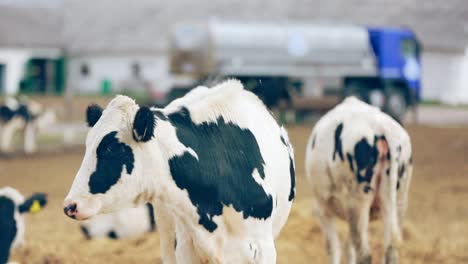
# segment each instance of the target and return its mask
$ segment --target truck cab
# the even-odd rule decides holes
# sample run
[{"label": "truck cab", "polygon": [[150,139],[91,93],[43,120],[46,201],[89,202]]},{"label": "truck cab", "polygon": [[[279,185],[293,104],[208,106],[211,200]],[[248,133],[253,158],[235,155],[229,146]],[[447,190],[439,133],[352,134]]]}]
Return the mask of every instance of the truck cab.
[{"label": "truck cab", "polygon": [[369,35],[369,41],[375,56],[375,61],[378,73],[375,77],[369,76],[365,77],[359,76],[346,76],[344,82],[344,89],[345,95],[355,95],[372,104],[380,107],[397,119],[401,119],[408,108],[414,106],[420,100],[421,84],[421,46],[415,34],[410,29],[402,28],[373,27],[368,29]]}]

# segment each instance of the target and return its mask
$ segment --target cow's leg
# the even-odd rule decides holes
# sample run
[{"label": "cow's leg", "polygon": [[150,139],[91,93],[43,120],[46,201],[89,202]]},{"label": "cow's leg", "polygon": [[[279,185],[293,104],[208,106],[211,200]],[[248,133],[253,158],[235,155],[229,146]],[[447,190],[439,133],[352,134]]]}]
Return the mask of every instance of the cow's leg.
[{"label": "cow's leg", "polygon": [[24,149],[25,153],[31,153],[35,152],[37,148],[36,141],[36,128],[34,124],[32,123],[28,123],[25,128],[24,139]]},{"label": "cow's leg", "polygon": [[178,229],[177,232],[177,237],[175,247],[175,251],[177,263],[192,263],[194,264],[201,263],[200,260],[195,251],[192,237],[183,231]]},{"label": "cow's leg", "polygon": [[[200,245],[195,241],[194,232],[183,223],[179,222],[176,227],[176,242],[175,246],[176,262],[179,263],[190,263],[197,264],[206,263],[208,258],[197,248],[195,247]],[[208,237],[205,241],[209,240]]]},{"label": "cow's leg", "polygon": [[392,204],[390,192],[396,192],[396,190],[391,190],[390,187],[392,186],[389,182],[389,180],[385,180],[387,181],[386,186],[382,186],[383,191],[381,196],[382,198],[382,215],[384,227],[384,242],[383,244],[385,253],[383,257],[384,258],[383,263],[390,264],[398,263],[398,251],[397,247],[398,243],[398,239],[396,239],[394,227],[395,224],[394,221],[398,221],[399,218],[403,217],[402,212],[404,215],[404,210],[399,212],[397,217],[395,217],[395,213],[391,211],[396,210]]},{"label": "cow's leg", "polygon": [[353,243],[351,239],[351,237],[349,237],[346,241],[346,259],[348,264],[355,264],[356,262],[356,251],[354,247]]},{"label": "cow's leg", "polygon": [[367,264],[372,263],[372,260],[370,252],[368,237],[368,230],[369,216],[371,201],[366,201],[355,203],[356,207],[350,208],[348,212],[348,219],[350,234],[350,238],[355,249],[357,254],[356,253],[357,263],[360,264]]},{"label": "cow's leg", "polygon": [[166,209],[153,203],[153,205],[155,208],[155,219],[158,226],[158,230],[160,241],[160,246],[162,259],[163,263],[167,263],[171,264],[176,263],[175,248],[176,243],[175,226],[174,221],[170,213],[166,211]]},{"label": "cow's leg", "polygon": [[318,219],[322,230],[323,235],[325,236],[326,242],[327,251],[329,258],[329,263],[334,264],[339,264],[341,256],[341,251],[339,238],[336,230],[335,223],[335,217],[326,211],[323,206],[317,203],[315,204],[314,213]]},{"label": "cow's leg", "polygon": [[267,264],[272,263],[276,263],[276,257],[277,257],[275,245],[273,236],[269,238],[266,238],[260,241],[259,245],[260,247],[260,258],[254,254],[252,263]]},{"label": "cow's leg", "polygon": [[0,140],[0,148],[2,152],[11,152],[12,150],[13,137],[16,131],[21,128],[21,120],[20,120],[16,118],[11,120],[2,127],[1,139]]}]

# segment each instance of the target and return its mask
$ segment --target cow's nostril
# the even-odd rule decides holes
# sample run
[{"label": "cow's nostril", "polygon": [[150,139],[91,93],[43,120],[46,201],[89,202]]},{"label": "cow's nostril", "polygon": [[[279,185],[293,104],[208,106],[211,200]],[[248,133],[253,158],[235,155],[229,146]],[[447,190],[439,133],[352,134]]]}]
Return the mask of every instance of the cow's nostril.
[{"label": "cow's nostril", "polygon": [[77,210],[76,209],[77,206],[76,203],[73,203],[65,207],[64,208],[64,212],[67,216],[71,217],[75,217],[73,216],[75,215]]}]

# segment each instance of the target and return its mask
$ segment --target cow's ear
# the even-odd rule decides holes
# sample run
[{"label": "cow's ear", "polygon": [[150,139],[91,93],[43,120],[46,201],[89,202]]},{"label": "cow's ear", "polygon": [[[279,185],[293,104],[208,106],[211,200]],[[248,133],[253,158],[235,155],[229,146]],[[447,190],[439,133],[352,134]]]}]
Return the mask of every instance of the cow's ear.
[{"label": "cow's ear", "polygon": [[92,104],[90,105],[89,105],[86,111],[86,119],[89,126],[89,127],[93,127],[97,122],[101,116],[102,114],[103,109],[99,106],[96,104]]},{"label": "cow's ear", "polygon": [[42,193],[36,193],[27,199],[20,205],[19,206],[19,212],[21,213],[25,213],[29,212],[32,213],[36,213],[40,211],[47,203],[47,198],[46,194]]},{"label": "cow's ear", "polygon": [[155,122],[155,118],[153,112],[147,107],[140,107],[135,116],[133,126],[133,132],[132,134],[135,141],[140,142],[146,142],[150,140],[154,135]]}]

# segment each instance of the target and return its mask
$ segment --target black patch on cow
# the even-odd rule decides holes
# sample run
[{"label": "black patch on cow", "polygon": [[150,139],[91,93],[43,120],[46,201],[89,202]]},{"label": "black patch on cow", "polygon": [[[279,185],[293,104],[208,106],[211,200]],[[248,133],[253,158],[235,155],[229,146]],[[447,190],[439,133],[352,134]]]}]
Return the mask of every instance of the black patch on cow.
[{"label": "black patch on cow", "polygon": [[401,145],[398,145],[396,151],[397,149],[398,154],[402,153],[401,152],[401,148],[402,149]]},{"label": "black patch on cow", "polygon": [[15,115],[21,117],[25,122],[29,122],[35,119],[38,116],[33,115],[29,110],[27,105],[21,103],[16,111]]},{"label": "black patch on cow", "polygon": [[404,176],[405,170],[405,164],[403,163],[399,168],[398,173],[398,177],[400,178]]},{"label": "black patch on cow", "polygon": [[112,230],[107,234],[107,237],[110,239],[116,240],[117,238],[118,240],[118,236],[116,232]]},{"label": "black patch on cow", "polygon": [[372,189],[373,188],[368,185],[365,185],[363,188],[364,193],[369,193]]},{"label": "black patch on cow", "polygon": [[404,176],[406,168],[405,169],[405,165],[404,162],[398,169],[398,173],[397,185],[396,187],[398,191],[400,187],[400,179]]},{"label": "black patch on cow", "polygon": [[[354,150],[355,157],[357,168],[356,175],[358,183],[362,183],[365,182],[370,183],[372,179],[374,166],[377,162],[378,156],[378,150],[376,144],[378,140],[377,135],[374,139],[374,144],[370,145],[365,138],[362,139],[355,145]],[[364,174],[360,173],[364,170]]]},{"label": "black patch on cow", "polygon": [[354,172],[354,167],[353,158],[351,154],[349,153],[347,153],[347,157],[351,171]]},{"label": "black patch on cow", "polygon": [[177,247],[177,238],[175,238],[174,241],[174,249],[178,248]]},{"label": "black patch on cow", "polygon": [[134,158],[132,150],[129,146],[119,141],[116,136],[118,132],[114,131],[109,133],[105,136],[104,136],[96,150],[97,161],[96,170],[91,175],[88,185],[92,194],[104,193],[112,187],[120,178],[123,167],[125,166],[127,174],[131,174],[134,167]]},{"label": "black patch on cow", "polygon": [[146,205],[148,212],[150,223],[150,229],[151,231],[155,231],[156,227],[154,212],[154,210],[152,204],[148,203]]},{"label": "black patch on cow", "polygon": [[14,202],[10,199],[4,196],[0,196],[0,263],[7,263],[9,258],[11,245],[16,235],[17,231],[16,222],[14,218],[15,206]]},{"label": "black patch on cow", "polygon": [[391,152],[392,151],[388,150],[386,158],[388,162],[389,161],[391,160]]},{"label": "black patch on cow", "polygon": [[390,176],[391,169],[389,168],[391,167],[387,168],[386,172],[387,176]]},{"label": "black patch on cow", "polygon": [[260,219],[265,219],[271,216],[273,205],[272,196],[266,193],[264,189],[255,180],[252,175],[256,169],[261,179],[265,179],[264,162],[257,141],[250,130],[241,128],[237,125],[225,121],[223,117],[218,117],[216,122],[204,122],[196,125],[192,120],[188,109],[183,109],[168,116],[171,123],[176,129],[177,137],[181,143],[195,152],[198,159],[187,151],[179,156],[175,156],[169,159],[170,172],[179,189],[186,189],[190,199],[200,215],[199,223],[211,232],[217,228],[217,224],[213,221],[213,217],[222,214],[223,206],[231,206],[238,212],[242,212],[244,218],[252,217]]},{"label": "black patch on cow", "polygon": [[341,134],[343,129],[343,123],[340,123],[337,127],[335,131],[335,149],[333,154],[333,158],[334,162],[335,160],[337,152],[340,158],[342,162],[343,161],[344,161],[342,146]]},{"label": "black patch on cow", "polygon": [[98,121],[100,118],[102,114],[103,110],[99,105],[95,104],[90,104],[92,105],[89,105],[86,111],[86,119],[89,127],[93,127]]},{"label": "black patch on cow", "polygon": [[30,122],[36,118],[37,116],[32,114],[29,110],[27,105],[25,104],[20,104],[17,109],[13,110],[8,107],[9,106],[0,106],[0,121],[4,123],[8,122],[9,121],[15,117],[18,117],[22,119],[27,123]]},{"label": "black patch on cow", "polygon": [[133,126],[133,132],[132,134],[135,141],[147,142],[154,136],[155,118],[153,112],[147,107],[140,107],[135,116]]},{"label": "black patch on cow", "polygon": [[288,147],[288,145],[284,137],[283,136],[282,134],[280,137],[280,139],[284,146]]},{"label": "black patch on cow", "polygon": [[290,193],[288,199],[290,201],[292,201],[294,199],[295,195],[295,173],[294,162],[291,156],[292,155],[289,155],[290,165],[290,180],[291,184],[290,189]]},{"label": "black patch on cow", "polygon": [[31,196],[27,199],[20,205],[19,206],[19,212],[22,213],[28,212],[33,205],[34,202],[38,202],[40,204],[41,208],[45,206],[47,203],[47,195],[43,193],[37,193]]},{"label": "black patch on cow", "polygon": [[88,229],[84,226],[82,225],[80,225],[80,229],[86,240],[91,240],[92,238],[90,234]]},{"label": "black patch on cow", "polygon": [[3,105],[1,106],[0,107],[0,121],[4,122],[5,123],[9,121],[13,118],[14,114],[15,114],[14,111],[9,108],[9,107]]},{"label": "black patch on cow", "polygon": [[160,111],[158,110],[154,110],[153,112],[156,117],[161,120],[167,121],[168,119],[166,115]]},{"label": "black patch on cow", "polygon": [[312,141],[312,149],[316,148],[315,147],[316,139],[316,135],[314,135]]}]

